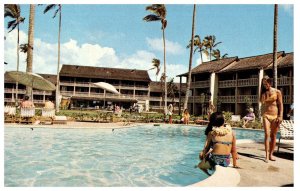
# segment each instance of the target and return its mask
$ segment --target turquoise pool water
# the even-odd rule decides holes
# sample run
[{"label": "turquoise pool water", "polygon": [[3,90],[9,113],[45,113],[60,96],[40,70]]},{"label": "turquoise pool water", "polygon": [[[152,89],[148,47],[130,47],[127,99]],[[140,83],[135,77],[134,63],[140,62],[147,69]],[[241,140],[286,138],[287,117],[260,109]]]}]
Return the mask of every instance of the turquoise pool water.
[{"label": "turquoise pool water", "polygon": [[[166,126],[156,127],[149,125],[131,128],[110,130],[112,129],[57,129],[35,128],[33,131],[28,128],[5,128],[5,167],[4,172],[5,186],[78,186],[186,186],[207,178],[205,174],[197,168],[193,167],[199,163],[198,154],[203,147],[205,138],[204,133],[204,128],[185,126]],[[264,134],[254,131],[236,131],[237,137],[240,139],[244,138],[249,139],[262,139]]]}]

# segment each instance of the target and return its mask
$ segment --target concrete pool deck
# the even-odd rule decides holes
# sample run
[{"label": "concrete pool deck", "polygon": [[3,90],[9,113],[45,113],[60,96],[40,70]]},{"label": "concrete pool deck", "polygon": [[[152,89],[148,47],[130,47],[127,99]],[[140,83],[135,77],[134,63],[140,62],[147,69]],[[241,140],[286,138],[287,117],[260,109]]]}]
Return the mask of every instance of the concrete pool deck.
[{"label": "concrete pool deck", "polygon": [[[217,167],[216,172],[211,177],[190,186],[199,186],[222,187],[230,186],[231,187],[237,186],[238,187],[269,187],[294,186],[294,148],[281,148],[279,153],[274,153],[277,161],[270,161],[266,164],[263,160],[265,155],[264,148],[264,144],[255,142],[250,140],[241,140],[237,142],[239,156],[238,165],[241,169],[237,169],[230,167],[225,168],[221,167]],[[57,125],[36,125],[4,124],[5,127],[39,128],[105,128],[109,129],[126,128],[140,125],[143,123],[133,123],[128,126],[123,126],[123,123],[97,123],[75,122],[68,122],[67,124]],[[282,141],[283,144],[290,143]],[[277,152],[277,145],[276,150]]]}]

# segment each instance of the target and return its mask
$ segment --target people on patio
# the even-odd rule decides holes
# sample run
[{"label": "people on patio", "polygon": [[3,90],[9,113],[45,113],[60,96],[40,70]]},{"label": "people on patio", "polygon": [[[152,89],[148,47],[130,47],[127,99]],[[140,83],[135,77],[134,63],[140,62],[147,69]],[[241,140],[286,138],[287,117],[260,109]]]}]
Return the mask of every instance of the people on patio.
[{"label": "people on patio", "polygon": [[261,96],[260,100],[262,104],[262,109],[263,125],[265,133],[265,138],[264,142],[265,146],[265,162],[267,163],[269,160],[274,161],[273,154],[276,144],[276,136],[279,126],[283,119],[283,103],[281,91],[272,87],[271,84],[271,79],[267,76],[265,76],[262,80],[262,85]]},{"label": "people on patio", "polygon": [[236,140],[235,134],[229,125],[225,125],[225,120],[223,114],[220,112],[216,112],[211,114],[210,120],[210,124],[206,130],[207,136],[202,152],[200,152],[199,157],[201,161],[198,165],[199,168],[209,175],[208,170],[213,168],[218,165],[225,167],[229,166],[230,162],[230,155],[232,155],[233,163],[233,167],[238,168],[237,163]]},{"label": "people on patio", "polygon": [[173,105],[171,104],[170,103],[167,109],[167,114],[169,117],[169,124],[172,124],[172,119],[173,109]]},{"label": "people on patio", "polygon": [[290,108],[287,114],[287,116],[290,120],[294,120],[294,114],[293,116],[294,110],[294,104],[293,102],[290,106]]},{"label": "people on patio", "polygon": [[47,97],[47,99],[45,103],[44,108],[50,109],[54,109],[55,104],[54,106],[54,104],[51,100],[52,98]]},{"label": "people on patio", "polygon": [[242,128],[243,127],[244,129],[249,122],[253,122],[255,119],[254,109],[253,108],[249,108],[247,115],[242,118],[243,122]]},{"label": "people on patio", "polygon": [[29,100],[29,96],[27,95],[25,95],[24,98],[21,103],[21,108],[28,108],[35,107],[32,101]]},{"label": "people on patio", "polygon": [[214,104],[213,104],[212,100],[209,100],[208,107],[207,111],[208,119],[210,119],[210,115],[214,112],[215,108]]}]

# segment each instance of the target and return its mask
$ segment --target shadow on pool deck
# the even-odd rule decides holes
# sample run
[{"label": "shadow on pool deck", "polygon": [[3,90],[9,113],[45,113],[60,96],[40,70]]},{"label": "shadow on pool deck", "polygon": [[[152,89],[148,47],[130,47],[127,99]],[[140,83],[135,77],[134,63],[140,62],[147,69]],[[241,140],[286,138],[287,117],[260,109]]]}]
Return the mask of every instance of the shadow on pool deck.
[{"label": "shadow on pool deck", "polygon": [[290,187],[294,185],[294,172],[293,149],[281,148],[278,154],[276,149],[274,155],[277,161],[270,161],[266,164],[263,160],[265,156],[264,145],[263,143],[246,143],[242,144],[238,144],[238,150],[240,159],[238,160],[238,164],[242,169],[237,169],[240,174],[241,179],[238,185],[240,187],[252,187],[254,186],[259,187],[263,186],[274,187]]}]

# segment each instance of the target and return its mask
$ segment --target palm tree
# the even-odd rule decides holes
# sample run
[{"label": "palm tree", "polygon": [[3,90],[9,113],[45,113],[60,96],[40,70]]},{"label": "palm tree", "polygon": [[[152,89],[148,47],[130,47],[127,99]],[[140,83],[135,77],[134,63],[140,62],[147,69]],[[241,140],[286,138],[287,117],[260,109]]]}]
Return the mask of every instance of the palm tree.
[{"label": "palm tree", "polygon": [[[187,83],[187,87],[185,97],[184,105],[184,109],[187,109],[188,99],[189,93],[191,82],[191,73],[192,67],[193,51],[193,47],[194,43],[191,43],[190,52],[189,65],[188,76]],[[192,29],[191,42],[194,42],[194,38],[195,24],[196,7],[196,6],[194,3],[193,12],[192,25]]]},{"label": "palm tree", "polygon": [[[161,21],[162,27],[161,27],[163,35],[163,39],[164,55],[164,74],[166,78],[166,56],[165,37],[165,29],[167,25],[167,23],[166,16],[167,12],[166,8],[164,4],[153,4],[151,5],[146,7],[146,11],[149,11],[153,13],[144,17],[143,20],[147,22],[157,21]],[[165,97],[164,107],[164,111],[168,110],[167,109],[167,92],[166,94],[167,87],[167,83],[165,79],[165,89],[164,93]]]},{"label": "palm tree", "polygon": [[[201,40],[200,35],[195,35],[194,40],[194,46],[196,47],[194,51],[194,54],[198,49],[198,51],[200,54],[201,59],[201,63],[203,63],[203,59],[202,55],[204,44],[205,43],[201,42]],[[190,48],[191,46],[191,40],[189,44],[189,46],[188,44],[186,48]]]},{"label": "palm tree", "polygon": [[211,62],[212,50],[219,44],[223,42],[217,42],[216,44],[216,37],[214,35],[210,35],[205,37],[203,42],[204,42],[205,49],[204,52],[206,55],[207,56],[211,57],[210,58],[210,60]]},{"label": "palm tree", "polygon": [[167,93],[171,99],[173,101],[171,101],[174,106],[174,102],[176,95],[176,94],[180,93],[179,92],[178,88],[174,82],[174,78],[172,78],[168,83],[167,89]]},{"label": "palm tree", "polygon": [[153,68],[148,69],[151,70],[156,68],[156,80],[157,82],[157,77],[160,71],[160,60],[155,58],[152,59]]},{"label": "palm tree", "polygon": [[[26,72],[32,72],[33,54],[34,35],[34,28],[35,10],[35,5],[31,3],[30,8],[29,23],[28,36],[27,53],[27,65]],[[27,86],[26,89],[26,94],[28,95],[32,95],[32,88],[29,86]]]},{"label": "palm tree", "polygon": [[273,36],[274,34],[273,39],[273,83],[275,88],[277,88],[277,36],[278,20],[278,4],[275,4],[274,7],[274,31]]},{"label": "palm tree", "polygon": [[[8,24],[7,28],[11,30],[8,33],[15,29],[17,26],[17,71],[19,71],[19,25],[24,22],[25,18],[21,17],[21,10],[19,5],[17,4],[5,4],[4,17],[9,17],[13,19],[14,20],[9,21]],[[18,100],[18,82],[16,82],[16,100]]]},{"label": "palm tree", "polygon": [[44,10],[44,14],[53,9],[57,7],[57,9],[56,9],[53,17],[54,19],[59,11],[59,23],[58,40],[58,58],[57,71],[57,75],[56,88],[57,86],[56,93],[56,112],[59,112],[59,97],[60,93],[59,84],[59,78],[60,60],[60,43],[61,25],[62,9],[62,5],[60,4],[50,4],[49,6],[48,4]]},{"label": "palm tree", "polygon": [[213,49],[212,56],[217,60],[221,60],[219,59],[227,58],[228,54],[227,53],[221,56],[220,50],[218,49],[214,50]]}]

